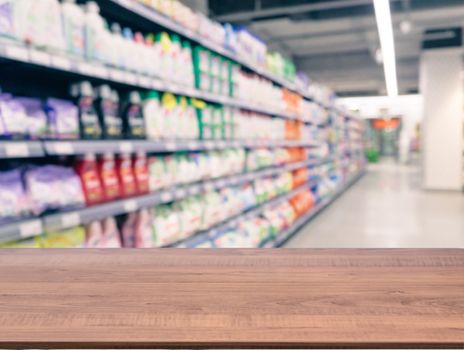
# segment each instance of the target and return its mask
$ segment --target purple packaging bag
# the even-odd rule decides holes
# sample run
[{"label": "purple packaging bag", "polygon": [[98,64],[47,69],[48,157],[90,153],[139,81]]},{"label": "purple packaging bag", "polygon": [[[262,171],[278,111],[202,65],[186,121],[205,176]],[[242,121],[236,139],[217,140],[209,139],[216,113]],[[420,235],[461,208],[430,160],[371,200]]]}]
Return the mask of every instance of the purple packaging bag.
[{"label": "purple packaging bag", "polygon": [[46,101],[45,107],[48,117],[48,121],[51,137],[58,139],[78,139],[79,135],[79,131],[78,108],[70,101],[53,98],[48,98]]},{"label": "purple packaging bag", "polygon": [[29,211],[29,207],[22,180],[21,171],[17,169],[3,172],[0,172],[0,222],[6,221],[26,215]]},{"label": "purple packaging bag", "polygon": [[41,100],[37,98],[19,97],[14,99],[19,102],[23,106],[26,113],[26,129],[27,133],[31,139],[35,139],[42,138],[47,136],[47,116],[43,108]]},{"label": "purple packaging bag", "polygon": [[55,210],[69,207],[82,206],[84,202],[84,197],[81,184],[79,178],[72,168],[54,165],[47,165],[45,166],[33,168],[28,170],[25,175],[25,180],[28,194],[30,198],[33,213],[37,215],[49,210]]},{"label": "purple packaging bag", "polygon": [[10,139],[22,137],[27,134],[26,127],[26,112],[24,108],[20,102],[13,98],[11,94],[0,94],[0,115],[2,122],[2,129],[0,135],[1,138],[5,138]]}]

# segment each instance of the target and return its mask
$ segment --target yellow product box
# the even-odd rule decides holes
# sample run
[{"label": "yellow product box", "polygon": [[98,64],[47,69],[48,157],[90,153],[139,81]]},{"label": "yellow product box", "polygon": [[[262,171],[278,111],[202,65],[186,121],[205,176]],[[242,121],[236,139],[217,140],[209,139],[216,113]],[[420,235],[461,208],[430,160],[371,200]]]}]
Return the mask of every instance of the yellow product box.
[{"label": "yellow product box", "polygon": [[58,232],[50,232],[38,238],[39,242],[41,248],[79,248],[84,247],[85,243],[85,230],[83,226],[78,226],[73,228]]}]

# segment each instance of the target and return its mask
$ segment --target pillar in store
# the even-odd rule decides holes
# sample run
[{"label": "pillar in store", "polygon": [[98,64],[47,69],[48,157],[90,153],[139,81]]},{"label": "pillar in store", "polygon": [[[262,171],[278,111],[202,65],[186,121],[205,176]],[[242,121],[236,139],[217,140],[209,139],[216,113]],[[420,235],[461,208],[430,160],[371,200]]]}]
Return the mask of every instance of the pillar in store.
[{"label": "pillar in store", "polygon": [[463,70],[463,52],[462,47],[435,48],[423,50],[421,55],[420,70],[420,92],[423,96],[424,110],[424,116],[422,128],[423,177],[423,188],[431,190],[452,190],[461,191],[463,187],[463,151],[464,147],[463,124],[464,89]]}]

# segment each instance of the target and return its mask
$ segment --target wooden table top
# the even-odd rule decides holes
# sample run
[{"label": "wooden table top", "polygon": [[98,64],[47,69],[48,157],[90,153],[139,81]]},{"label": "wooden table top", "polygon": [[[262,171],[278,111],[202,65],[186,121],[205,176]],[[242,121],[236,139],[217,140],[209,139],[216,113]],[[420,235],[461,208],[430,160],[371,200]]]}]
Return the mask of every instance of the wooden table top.
[{"label": "wooden table top", "polygon": [[464,250],[430,249],[287,249],[235,250],[206,249],[132,250],[121,249],[93,250],[0,250],[0,348],[276,348],[382,348],[417,347],[464,348]]}]

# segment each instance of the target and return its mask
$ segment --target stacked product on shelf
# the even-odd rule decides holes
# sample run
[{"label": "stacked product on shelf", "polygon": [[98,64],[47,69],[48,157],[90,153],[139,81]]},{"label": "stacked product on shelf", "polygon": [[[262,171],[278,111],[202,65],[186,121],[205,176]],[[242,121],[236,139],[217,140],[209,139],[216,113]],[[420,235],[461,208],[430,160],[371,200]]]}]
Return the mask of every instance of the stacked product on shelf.
[{"label": "stacked product on shelf", "polygon": [[[5,81],[0,92],[0,154],[8,158],[0,167],[0,245],[8,247],[152,247],[171,246],[206,247],[254,247],[275,244],[313,213],[331,200],[363,168],[361,136],[362,127],[345,112],[332,108],[334,96],[330,90],[313,84],[295,88],[295,65],[277,53],[269,52],[266,44],[244,28],[220,25],[173,0],[160,1],[110,0],[103,2],[63,0],[5,0],[0,15],[0,57],[21,62],[17,70],[41,67],[21,84]],[[149,13],[148,21],[155,21],[162,29],[154,34],[146,31],[136,22],[123,29],[105,8],[108,3],[142,15]],[[48,86],[47,74],[54,74],[56,69],[66,72]],[[37,145],[41,152],[29,154],[27,145]],[[165,143],[165,148],[150,147]]]}]

